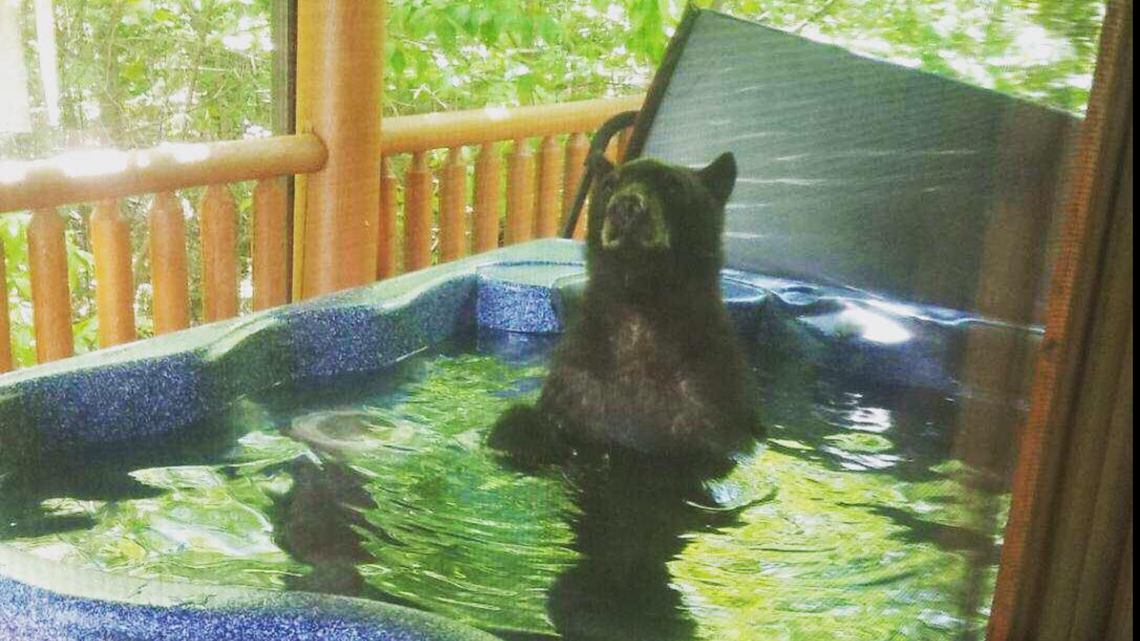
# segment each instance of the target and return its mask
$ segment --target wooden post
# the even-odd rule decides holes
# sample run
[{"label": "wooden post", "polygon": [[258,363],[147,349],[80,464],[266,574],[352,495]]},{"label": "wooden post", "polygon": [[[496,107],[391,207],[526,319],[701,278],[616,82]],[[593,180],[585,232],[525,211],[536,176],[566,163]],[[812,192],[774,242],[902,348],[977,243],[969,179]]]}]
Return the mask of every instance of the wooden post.
[{"label": "wooden post", "polygon": [[8,292],[8,288],[6,276],[5,253],[4,244],[0,240],[0,373],[11,371],[13,364],[11,345]]},{"label": "wooden post", "polygon": [[456,147],[449,150],[446,165],[443,170],[440,195],[440,239],[441,262],[451,261],[466,255],[467,234],[466,215],[467,203],[467,167],[462,157],[462,148]]},{"label": "wooden post", "polygon": [[71,322],[71,304],[69,291],[64,219],[53,209],[36,209],[28,229],[29,256],[37,362],[44,363],[73,356],[74,350]]},{"label": "wooden post", "polygon": [[553,136],[546,136],[541,141],[538,157],[538,193],[536,201],[536,216],[537,220],[536,235],[541,238],[558,235],[561,204],[559,189],[563,180],[564,157],[562,148]]},{"label": "wooden post", "polygon": [[397,274],[397,261],[398,255],[396,242],[397,238],[397,179],[392,169],[390,157],[384,156],[381,164],[379,212],[377,230],[377,250],[376,279],[388,278]]},{"label": "wooden post", "polygon": [[535,170],[534,157],[529,141],[523,137],[515,140],[513,149],[508,161],[509,169],[507,197],[507,218],[505,244],[512,244],[532,239],[534,235],[534,184]]},{"label": "wooden post", "polygon": [[302,298],[368,283],[374,275],[376,255],[376,223],[381,153],[380,125],[384,48],[384,0],[298,0],[298,132],[318,134],[328,148],[328,161],[322,170],[307,177],[301,193],[303,211],[297,218],[296,242],[302,242],[300,273]]},{"label": "wooden post", "polygon": [[499,240],[499,223],[501,203],[501,157],[496,143],[490,142],[481,146],[475,169],[475,230],[473,243],[475,254],[498,248]]},{"label": "wooden post", "polygon": [[430,265],[431,251],[432,177],[427,164],[426,152],[415,152],[405,174],[404,235],[405,246],[404,253],[404,271],[408,272],[424,268]]},{"label": "wooden post", "polygon": [[158,335],[189,327],[188,280],[185,223],[180,202],[172,192],[163,192],[156,195],[149,214],[149,221],[154,333]]},{"label": "wooden post", "polygon": [[237,214],[234,199],[225,185],[214,184],[207,187],[199,206],[202,272],[203,320],[208,323],[237,316],[238,307],[236,250],[237,246]]},{"label": "wooden post", "polygon": [[134,305],[134,288],[131,263],[132,255],[127,221],[122,217],[118,200],[110,199],[99,202],[89,220],[90,236],[96,271],[96,299],[99,324],[99,339],[101,347],[107,347],[136,340]]},{"label": "wooden post", "polygon": [[[563,219],[561,225],[564,226],[573,204],[580,183],[585,171],[585,164],[589,148],[589,141],[585,133],[577,132],[572,134],[567,142],[565,172],[565,178],[563,188]],[[587,213],[584,207],[572,236],[577,239],[585,239],[586,219]]]},{"label": "wooden post", "polygon": [[[1008,519],[1003,535],[999,570],[986,638],[992,641],[1035,639],[1092,639],[1117,641],[1106,617],[1115,595],[1111,571],[1125,556],[1132,524],[1133,352],[1133,10],[1131,2],[1111,2],[1100,35],[1100,51],[1086,114],[1066,185],[1067,202],[1057,238],[1060,250],[1052,263],[1041,351],[1036,363],[1028,413],[1019,438]],[[1131,640],[1131,585],[1127,586],[1127,636]]]},{"label": "wooden post", "polygon": [[288,216],[285,187],[282,178],[271,178],[258,181],[253,193],[253,208],[251,242],[253,292],[252,309],[257,311],[288,303],[288,280],[287,267],[288,249],[287,220]]}]

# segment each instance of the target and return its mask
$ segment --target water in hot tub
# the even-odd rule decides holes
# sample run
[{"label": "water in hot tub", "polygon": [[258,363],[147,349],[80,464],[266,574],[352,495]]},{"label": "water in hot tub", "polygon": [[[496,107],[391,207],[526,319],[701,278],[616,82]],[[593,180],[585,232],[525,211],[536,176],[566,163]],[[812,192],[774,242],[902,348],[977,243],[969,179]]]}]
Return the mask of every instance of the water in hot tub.
[{"label": "water in hot tub", "polygon": [[327,592],[388,601],[437,612],[514,639],[703,640],[928,640],[970,638],[983,629],[994,582],[1006,496],[977,471],[955,460],[950,426],[959,414],[959,398],[931,392],[863,387],[768,364],[757,367],[758,397],[771,437],[723,480],[689,483],[665,469],[647,470],[615,460],[522,474],[506,468],[481,442],[500,411],[538,396],[549,346],[542,339],[500,339],[418,355],[384,373],[278,389],[240,402],[225,416],[203,425],[183,442],[97,453],[3,494],[0,540],[44,558],[133,576]]}]

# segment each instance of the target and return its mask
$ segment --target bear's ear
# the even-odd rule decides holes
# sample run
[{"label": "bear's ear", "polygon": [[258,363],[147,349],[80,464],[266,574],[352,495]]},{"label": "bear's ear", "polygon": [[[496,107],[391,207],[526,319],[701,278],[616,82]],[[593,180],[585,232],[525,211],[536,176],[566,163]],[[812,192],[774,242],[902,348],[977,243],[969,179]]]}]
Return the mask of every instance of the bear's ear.
[{"label": "bear's ear", "polygon": [[737,168],[734,156],[731,152],[726,152],[711,163],[697,172],[701,181],[714,197],[722,204],[726,203],[733,190],[737,175]]},{"label": "bear's ear", "polygon": [[616,168],[613,163],[601,153],[597,152],[592,152],[588,158],[588,164],[598,178],[606,176]]}]

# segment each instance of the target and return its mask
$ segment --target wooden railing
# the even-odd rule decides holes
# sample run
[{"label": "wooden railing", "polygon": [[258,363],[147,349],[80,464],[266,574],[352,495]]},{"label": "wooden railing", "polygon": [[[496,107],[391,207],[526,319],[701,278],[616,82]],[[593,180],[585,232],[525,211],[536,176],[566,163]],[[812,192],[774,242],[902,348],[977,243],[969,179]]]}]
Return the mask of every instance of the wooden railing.
[{"label": "wooden railing", "polygon": [[[547,106],[510,109],[487,109],[392,118],[384,120],[381,195],[376,275],[380,279],[396,274],[401,269],[397,257],[402,254],[403,272],[427,267],[434,259],[443,262],[526,240],[557,235],[583,171],[588,144],[587,134],[616,113],[639,108],[642,96],[617,99],[584,101]],[[402,195],[403,211],[398,210],[400,183],[393,168],[398,163],[403,165]],[[396,231],[401,212],[404,231],[401,248]],[[431,218],[438,209],[438,225]],[[438,208],[432,203],[437,191]],[[470,150],[473,162],[466,157]]]},{"label": "wooden railing", "polygon": [[[254,274],[255,309],[286,302],[287,248],[281,240],[286,237],[287,213],[284,186],[279,176],[317,171],[325,163],[326,149],[315,135],[302,135],[219,143],[171,145],[136,152],[78,152],[46,160],[0,165],[0,212],[33,209],[27,233],[36,359],[42,363],[72,356],[74,348],[64,220],[55,207],[74,202],[98,202],[89,220],[89,234],[95,266],[96,294],[100,347],[107,347],[135,340],[134,284],[128,225],[121,212],[120,197],[146,193],[156,194],[148,216],[154,331],[158,335],[190,326],[187,248],[184,212],[174,190],[208,184],[198,208],[201,218],[204,321],[213,321],[237,314],[236,263],[237,217],[227,184],[257,179],[253,202],[254,254],[262,258]],[[8,292],[6,284],[0,302],[0,372],[12,369],[8,311]]]},{"label": "wooden railing", "polygon": [[[0,212],[32,210],[27,236],[37,363],[71,357],[74,348],[64,220],[55,207],[75,202],[96,202],[88,226],[95,267],[95,301],[101,348],[136,339],[135,292],[128,224],[121,210],[121,197],[155,193],[147,215],[154,334],[183,330],[191,324],[185,211],[175,190],[206,185],[198,204],[201,254],[202,323],[238,315],[238,216],[229,185],[255,179],[251,216],[252,307],[255,311],[288,302],[289,231],[286,192],[281,176],[318,172],[325,164],[328,151],[316,135],[304,134],[255,140],[166,146],[135,152],[85,152],[42,161],[0,164]],[[640,107],[641,96],[511,109],[488,109],[392,118],[384,120],[374,277],[383,278],[532,238],[556,235],[583,170],[588,134],[613,114]],[[4,251],[0,245],[0,373],[13,368]],[[466,154],[478,148],[472,164]]]}]

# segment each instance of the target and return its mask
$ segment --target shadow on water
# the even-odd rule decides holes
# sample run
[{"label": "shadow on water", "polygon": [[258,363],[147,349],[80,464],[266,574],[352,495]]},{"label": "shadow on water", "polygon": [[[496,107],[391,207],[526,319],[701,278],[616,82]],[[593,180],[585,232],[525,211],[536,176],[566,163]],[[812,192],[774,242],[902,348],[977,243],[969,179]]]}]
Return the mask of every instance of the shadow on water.
[{"label": "shadow on water", "polygon": [[852,503],[844,505],[863,508],[869,512],[885,517],[903,528],[901,532],[891,535],[909,544],[935,544],[939,549],[970,553],[980,563],[997,563],[1000,548],[994,544],[993,538],[970,528],[924,520],[902,509],[887,506]]},{"label": "shadow on water", "polygon": [[0,541],[92,528],[97,521],[89,515],[54,515],[42,506],[43,500],[60,497],[84,501],[110,502],[159,497],[167,491],[140,481],[130,474],[138,469],[169,466],[225,464],[240,434],[229,416],[213,418],[173,435],[164,435],[122,443],[54,449],[26,441],[21,453],[6,460],[0,479]]}]

